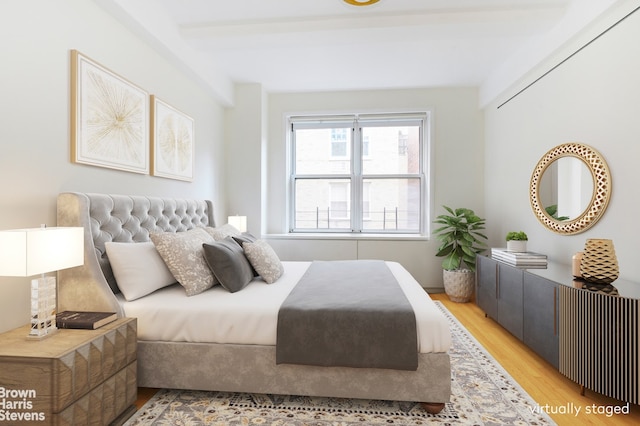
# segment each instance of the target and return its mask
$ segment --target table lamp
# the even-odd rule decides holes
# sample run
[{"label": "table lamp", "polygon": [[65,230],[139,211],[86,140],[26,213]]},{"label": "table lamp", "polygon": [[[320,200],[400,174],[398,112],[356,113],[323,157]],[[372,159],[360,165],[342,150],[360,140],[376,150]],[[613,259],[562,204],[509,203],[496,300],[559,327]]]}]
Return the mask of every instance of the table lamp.
[{"label": "table lamp", "polygon": [[244,216],[234,215],[236,216],[228,216],[228,223],[233,226],[241,232],[246,232],[247,228],[247,218],[248,217]]},{"label": "table lamp", "polygon": [[31,280],[31,316],[29,337],[38,339],[46,337],[57,330],[55,321],[57,305],[56,277],[43,275],[47,273],[84,264],[84,227],[43,227],[36,228],[0,231],[0,276],[8,276],[25,277],[41,274],[41,277]]}]

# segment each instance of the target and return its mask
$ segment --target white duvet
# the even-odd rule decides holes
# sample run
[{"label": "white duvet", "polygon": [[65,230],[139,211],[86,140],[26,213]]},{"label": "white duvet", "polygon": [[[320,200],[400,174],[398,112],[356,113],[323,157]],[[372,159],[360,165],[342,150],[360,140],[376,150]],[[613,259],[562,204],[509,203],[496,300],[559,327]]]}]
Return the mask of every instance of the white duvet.
[{"label": "white duvet", "polygon": [[[275,345],[278,311],[280,306],[311,263],[307,262],[282,262],[285,270],[284,275],[271,285],[255,278],[246,288],[231,294],[219,285],[198,295],[187,297],[183,288],[177,284],[162,289],[140,299],[128,302],[119,294],[118,299],[127,317],[136,317],[138,322],[138,339],[146,341],[163,341],[271,345]],[[451,342],[448,321],[427,294],[406,269],[396,262],[386,262],[412,305],[416,316],[419,353],[448,352]]]}]

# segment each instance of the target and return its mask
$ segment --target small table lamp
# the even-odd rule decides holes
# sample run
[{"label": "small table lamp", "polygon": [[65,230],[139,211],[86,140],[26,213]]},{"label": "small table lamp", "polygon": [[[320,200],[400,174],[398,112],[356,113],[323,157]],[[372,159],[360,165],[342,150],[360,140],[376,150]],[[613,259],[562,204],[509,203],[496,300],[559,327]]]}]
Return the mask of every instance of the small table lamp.
[{"label": "small table lamp", "polygon": [[57,293],[55,276],[44,277],[45,273],[82,265],[84,261],[84,227],[43,227],[37,228],[0,231],[0,276],[13,276],[24,277],[42,274],[41,278],[33,279],[31,283],[31,329],[28,337],[35,338],[44,338],[57,330],[55,322],[57,305]]},{"label": "small table lamp", "polygon": [[228,223],[233,226],[241,232],[246,232],[247,228],[247,218],[248,217],[244,216],[234,215],[236,216],[228,216]]}]

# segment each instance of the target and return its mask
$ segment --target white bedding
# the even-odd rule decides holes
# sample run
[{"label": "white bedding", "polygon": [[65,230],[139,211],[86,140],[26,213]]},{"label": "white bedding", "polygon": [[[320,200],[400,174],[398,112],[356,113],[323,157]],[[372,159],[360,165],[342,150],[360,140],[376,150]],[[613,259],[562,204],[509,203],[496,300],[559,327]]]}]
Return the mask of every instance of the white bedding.
[{"label": "white bedding", "polygon": [[[267,345],[275,345],[278,311],[281,304],[309,266],[311,262],[282,262],[285,270],[284,275],[271,285],[259,279],[255,279],[240,292],[230,293],[219,285],[196,296],[187,297],[184,288],[177,284],[157,291],[140,299],[127,302],[120,293],[117,297],[127,317],[136,317],[138,321],[138,339],[146,341],[165,341]],[[448,321],[425,292],[405,268],[395,262],[386,262],[413,306],[416,317],[418,336],[418,349],[420,353],[448,352],[451,342]]]}]

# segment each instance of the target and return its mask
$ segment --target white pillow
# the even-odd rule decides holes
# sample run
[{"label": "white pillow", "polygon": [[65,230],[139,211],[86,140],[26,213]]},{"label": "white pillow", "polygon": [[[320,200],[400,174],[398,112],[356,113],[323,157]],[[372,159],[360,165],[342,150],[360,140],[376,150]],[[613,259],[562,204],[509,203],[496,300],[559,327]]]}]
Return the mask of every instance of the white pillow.
[{"label": "white pillow", "polygon": [[177,281],[171,273],[152,242],[133,243],[106,242],[105,247],[113,272],[119,288],[126,300],[130,301],[140,298]]}]

